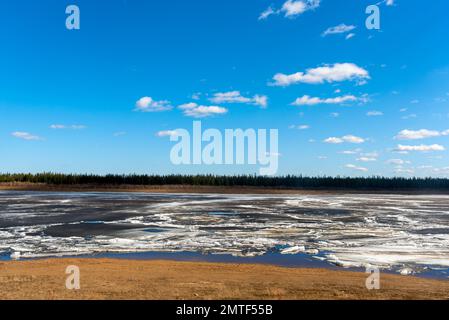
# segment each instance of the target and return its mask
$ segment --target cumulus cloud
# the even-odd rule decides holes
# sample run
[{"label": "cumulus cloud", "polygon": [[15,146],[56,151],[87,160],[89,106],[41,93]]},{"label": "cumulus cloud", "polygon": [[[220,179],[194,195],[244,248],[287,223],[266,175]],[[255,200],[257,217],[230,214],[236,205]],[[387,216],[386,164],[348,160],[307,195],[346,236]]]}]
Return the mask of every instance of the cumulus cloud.
[{"label": "cumulus cloud", "polygon": [[345,167],[349,169],[352,169],[353,170],[365,172],[370,171],[367,168],[358,166],[351,164],[347,164]]},{"label": "cumulus cloud", "polygon": [[430,130],[426,129],[416,130],[410,130],[406,129],[399,132],[399,133],[395,138],[395,139],[400,140],[417,140],[435,137],[445,136],[449,135],[449,130],[442,131]]},{"label": "cumulus cloud", "polygon": [[222,107],[216,106],[209,106],[199,105],[196,103],[191,102],[193,103],[189,103],[178,106],[179,109],[184,111],[184,115],[191,117],[198,118],[203,118],[212,116],[217,115],[222,115],[227,113],[228,109]]},{"label": "cumulus cloud", "polygon": [[348,95],[339,97],[322,99],[323,98],[315,97],[311,97],[307,95],[304,96],[296,99],[292,104],[293,105],[299,106],[304,105],[309,105],[307,106],[322,104],[341,104],[347,102],[352,102],[360,100],[356,97],[352,95]]},{"label": "cumulus cloud", "polygon": [[13,135],[11,136],[24,140],[31,141],[35,141],[42,140],[42,138],[40,137],[27,132],[23,132],[17,131],[10,134]]},{"label": "cumulus cloud", "polygon": [[153,100],[153,98],[147,96],[139,99],[136,103],[136,109],[137,111],[146,112],[158,112],[170,110],[173,108],[170,103],[170,102],[165,100],[157,101]]},{"label": "cumulus cloud", "polygon": [[442,151],[446,150],[444,146],[436,144],[432,144],[434,145],[412,145],[414,146],[408,145],[398,145],[396,149],[395,150],[399,152],[408,152],[412,151],[425,152],[438,151]]},{"label": "cumulus cloud", "polygon": [[288,18],[294,18],[308,11],[318,8],[320,4],[320,0],[287,0],[280,9],[276,10],[271,7],[268,8],[259,15],[259,20],[263,20],[268,18],[269,16],[274,15],[282,14]]},{"label": "cumulus cloud", "polygon": [[271,85],[278,86],[287,86],[298,83],[317,84],[329,83],[347,81],[352,81],[357,80],[360,84],[371,78],[370,77],[368,71],[352,63],[338,63],[331,65],[326,65],[319,67],[305,70],[307,72],[298,72],[291,75],[279,73],[273,77],[274,83]]},{"label": "cumulus cloud", "polygon": [[263,95],[256,95],[251,98],[247,97],[241,95],[240,91],[230,91],[232,92],[219,93],[215,93],[213,97],[209,100],[212,102],[217,104],[228,103],[237,103],[257,105],[265,109],[268,105],[268,97]]},{"label": "cumulus cloud", "polygon": [[347,143],[360,144],[365,142],[365,139],[352,135],[345,135],[347,136],[339,137],[330,137],[324,140],[325,143],[334,144],[341,144],[346,142]]},{"label": "cumulus cloud", "polygon": [[328,29],[323,32],[322,36],[324,37],[329,35],[338,34],[347,33],[355,29],[356,27],[353,25],[340,24],[340,25],[328,28]]}]

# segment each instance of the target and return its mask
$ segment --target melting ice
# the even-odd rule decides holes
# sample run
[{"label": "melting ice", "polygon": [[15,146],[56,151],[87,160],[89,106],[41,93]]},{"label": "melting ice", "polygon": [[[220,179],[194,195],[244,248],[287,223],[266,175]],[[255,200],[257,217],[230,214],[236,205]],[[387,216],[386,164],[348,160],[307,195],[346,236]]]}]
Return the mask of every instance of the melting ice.
[{"label": "melting ice", "polygon": [[400,267],[404,270],[418,270],[424,266],[431,268],[449,267],[449,196],[383,195],[301,195],[295,196],[239,195],[183,195],[124,193],[64,193],[10,192],[0,192],[0,253],[14,257],[36,257],[87,254],[103,252],[128,252],[161,251],[169,252],[192,251],[210,254],[229,254],[241,256],[255,256],[277,251],[286,254],[304,253],[343,267],[375,265],[384,268]]}]

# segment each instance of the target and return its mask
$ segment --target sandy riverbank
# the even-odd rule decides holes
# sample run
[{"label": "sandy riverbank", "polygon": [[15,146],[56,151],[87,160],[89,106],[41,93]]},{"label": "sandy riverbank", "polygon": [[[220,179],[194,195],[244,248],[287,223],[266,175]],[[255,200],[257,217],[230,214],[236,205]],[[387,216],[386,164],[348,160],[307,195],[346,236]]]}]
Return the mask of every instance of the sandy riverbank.
[{"label": "sandy riverbank", "polygon": [[[98,259],[52,259],[48,260],[0,262],[0,299],[177,299],[449,299],[449,280],[434,280],[396,275],[381,275],[381,291],[368,291],[365,286],[366,274],[343,271],[334,271],[322,269],[302,269],[284,268],[266,265],[226,264],[195,262],[155,261]],[[78,292],[65,289],[66,269],[70,264],[80,267],[81,279],[81,288]]]},{"label": "sandy riverbank", "polygon": [[435,195],[442,194],[449,194],[449,191],[443,190],[380,190],[376,189],[372,190],[368,189],[308,189],[256,187],[248,187],[238,186],[234,187],[214,186],[169,185],[144,186],[126,185],[54,185],[34,183],[0,183],[0,190],[21,191],[68,192],[135,192],[158,193],[169,193],[174,194],[178,193],[207,194],[273,194],[286,195],[290,194],[295,195],[308,194],[306,195],[343,194],[398,194],[421,195],[431,194]]}]

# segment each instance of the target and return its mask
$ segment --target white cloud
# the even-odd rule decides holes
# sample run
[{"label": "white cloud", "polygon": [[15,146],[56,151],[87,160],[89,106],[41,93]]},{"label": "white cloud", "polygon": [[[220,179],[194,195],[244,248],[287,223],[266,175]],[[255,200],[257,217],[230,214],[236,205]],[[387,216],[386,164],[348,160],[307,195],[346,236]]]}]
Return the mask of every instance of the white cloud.
[{"label": "white cloud", "polygon": [[437,144],[432,144],[434,145],[418,145],[414,146],[404,145],[398,145],[395,151],[402,152],[416,151],[423,152],[438,151],[442,151],[446,150],[445,147]]},{"label": "white cloud", "polygon": [[160,131],[156,133],[156,136],[161,137],[168,137],[177,136],[178,134],[179,133],[175,130],[167,130],[163,131]]},{"label": "white cloud", "polygon": [[241,95],[240,91],[230,91],[232,92],[219,93],[215,93],[213,97],[209,100],[212,102],[217,104],[228,103],[236,103],[251,104],[261,106],[262,108],[266,108],[268,104],[268,97],[263,95],[256,95],[251,98],[245,97]]},{"label": "white cloud", "polygon": [[344,38],[347,40],[351,39],[351,38],[355,37],[356,34],[355,33],[351,33],[349,34]]},{"label": "white cloud", "polygon": [[397,174],[407,174],[411,175],[415,173],[416,172],[412,169],[408,169],[399,167],[400,168],[397,168],[393,171]]},{"label": "white cloud", "polygon": [[85,129],[88,127],[84,125],[66,125],[58,124],[54,124],[50,126],[51,129],[58,130],[68,129],[79,130]]},{"label": "white cloud", "polygon": [[358,171],[367,172],[368,170],[367,168],[358,166],[351,164],[347,164],[345,167],[349,169],[355,170]]},{"label": "white cloud", "polygon": [[347,135],[341,138],[346,142],[357,144],[364,143],[365,141],[365,139],[352,135]]},{"label": "white cloud", "polygon": [[347,102],[352,102],[360,100],[356,97],[352,95],[348,95],[339,97],[322,99],[323,98],[315,97],[311,97],[307,95],[304,96],[296,99],[292,104],[293,105],[299,106],[303,105],[307,105],[312,106],[310,105],[327,104],[341,104]]},{"label": "white cloud", "polygon": [[197,118],[201,118],[208,117],[216,115],[222,115],[227,113],[228,109],[222,107],[216,106],[207,106],[199,105],[195,103],[189,103],[181,105],[178,108],[184,111],[184,114],[187,116]]},{"label": "white cloud", "polygon": [[354,150],[347,150],[340,152],[341,154],[348,155],[352,155],[360,153],[363,150],[361,149],[356,149]]},{"label": "white cloud", "polygon": [[328,35],[338,34],[347,33],[355,29],[356,27],[353,25],[340,24],[340,25],[328,28],[328,29],[323,32],[322,36],[324,37]]},{"label": "white cloud", "polygon": [[347,136],[339,137],[331,137],[324,140],[325,143],[334,144],[341,144],[346,142],[347,143],[360,144],[365,142],[365,139],[352,135],[345,135]]},{"label": "white cloud", "polygon": [[29,141],[35,141],[42,140],[42,138],[38,136],[31,134],[27,132],[20,132],[19,131],[11,133],[12,136],[17,138]]},{"label": "white cloud", "polygon": [[389,6],[393,6],[395,4],[395,0],[385,0],[386,5]]},{"label": "white cloud", "polygon": [[284,12],[286,17],[290,17],[299,15],[307,11],[307,4],[303,1],[299,1],[287,0],[283,5],[281,11],[283,11]]},{"label": "white cloud", "polygon": [[136,103],[136,108],[137,111],[148,112],[158,112],[170,110],[173,108],[170,103],[170,102],[165,100],[157,101],[153,100],[151,97],[141,97]]},{"label": "white cloud", "polygon": [[384,115],[383,112],[377,111],[368,111],[366,115],[371,117],[376,116],[382,116]]},{"label": "white cloud", "polygon": [[201,97],[201,93],[197,92],[199,93],[196,93],[192,94],[191,98],[194,100],[199,100]]},{"label": "white cloud", "polygon": [[370,78],[368,71],[352,63],[337,63],[333,65],[326,65],[311,69],[307,69],[306,72],[298,72],[290,75],[279,73],[273,77],[274,83],[271,85],[280,86],[287,86],[298,83],[317,84],[322,84],[326,82],[330,83],[337,82],[357,80],[359,83]]},{"label": "white cloud", "polygon": [[342,138],[335,137],[331,137],[324,140],[325,143],[334,144],[341,144],[345,142]]},{"label": "white cloud", "polygon": [[395,139],[400,140],[417,140],[435,137],[445,136],[449,135],[449,130],[442,131],[430,130],[426,129],[416,130],[410,130],[406,129],[399,132],[399,133],[395,138]]},{"label": "white cloud", "polygon": [[412,163],[410,161],[406,161],[401,159],[391,159],[386,162],[387,164],[396,165],[402,166],[403,165]]},{"label": "white cloud", "polygon": [[123,136],[127,134],[125,131],[121,131],[113,133],[114,138],[115,137],[118,137]]},{"label": "white cloud", "polygon": [[356,160],[362,162],[373,162],[377,161],[377,158],[371,157],[359,157],[361,158],[357,158]]},{"label": "white cloud", "polygon": [[272,15],[282,14],[286,17],[290,18],[294,18],[308,11],[313,10],[319,7],[321,0],[287,0],[282,6],[279,10],[276,10],[271,7],[268,8],[263,12],[259,15],[259,20],[263,20],[267,18]]},{"label": "white cloud", "polygon": [[274,14],[278,14],[277,13],[272,7],[270,7],[265,10],[265,11],[260,14],[259,19],[259,20],[263,20]]},{"label": "white cloud", "polygon": [[402,119],[407,120],[417,118],[417,115],[415,114],[408,114],[410,115],[403,116]]}]

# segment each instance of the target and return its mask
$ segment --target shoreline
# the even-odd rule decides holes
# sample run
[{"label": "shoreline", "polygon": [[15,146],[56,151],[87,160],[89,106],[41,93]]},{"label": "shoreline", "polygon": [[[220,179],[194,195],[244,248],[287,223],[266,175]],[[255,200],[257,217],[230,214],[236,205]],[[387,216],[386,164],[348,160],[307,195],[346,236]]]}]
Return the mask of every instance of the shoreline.
[{"label": "shoreline", "polygon": [[[398,300],[409,299],[449,299],[449,280],[438,280],[387,274],[381,273],[381,290],[367,290],[365,285],[368,274],[358,272],[333,270],[314,268],[288,268],[269,265],[201,262],[186,262],[163,260],[140,260],[77,258],[61,258],[57,259],[33,260],[0,262],[0,299],[39,299],[62,300],[78,299],[123,300],[135,299],[152,300],[225,300],[233,299],[242,300],[306,300],[310,299],[327,300],[338,300],[357,299],[367,300],[390,299]],[[67,290],[64,285],[68,276],[65,272],[66,268],[71,265],[78,266],[80,270],[81,290]]]},{"label": "shoreline", "polygon": [[316,189],[283,188],[237,186],[233,187],[213,186],[172,185],[143,185],[139,186],[135,185],[54,185],[35,183],[0,183],[0,191],[26,191],[49,192],[128,192],[143,193],[192,194],[248,194],[301,195],[323,195],[360,194],[392,194],[415,195],[449,195],[449,190],[419,189],[397,189],[391,190],[387,189],[383,190],[375,189],[328,189],[330,188]]}]

